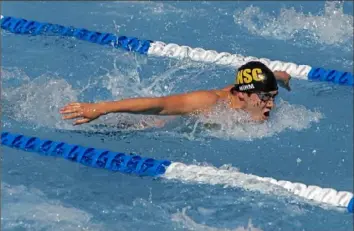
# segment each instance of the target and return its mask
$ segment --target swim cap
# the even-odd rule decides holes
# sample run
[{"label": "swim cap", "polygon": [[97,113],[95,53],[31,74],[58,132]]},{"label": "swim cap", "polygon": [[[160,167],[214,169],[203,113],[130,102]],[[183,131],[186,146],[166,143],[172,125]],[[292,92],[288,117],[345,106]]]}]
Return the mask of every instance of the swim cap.
[{"label": "swim cap", "polygon": [[277,82],[273,72],[264,64],[258,61],[252,61],[245,64],[239,68],[237,74],[236,73],[235,88],[236,90],[242,92],[268,92],[278,90]]}]

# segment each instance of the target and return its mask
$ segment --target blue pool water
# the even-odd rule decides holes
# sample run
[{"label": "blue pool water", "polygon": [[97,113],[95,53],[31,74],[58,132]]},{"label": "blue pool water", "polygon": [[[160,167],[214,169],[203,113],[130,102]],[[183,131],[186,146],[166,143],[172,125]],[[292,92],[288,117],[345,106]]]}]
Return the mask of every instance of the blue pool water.
[{"label": "blue pool water", "polygon": [[[71,101],[98,101],[140,96],[159,96],[201,89],[221,88],[233,82],[235,69],[193,62],[143,56],[68,38],[15,35],[2,30],[1,65],[1,90],[2,128],[7,131],[80,145],[138,154],[143,156],[205,166],[212,166],[266,177],[353,192],[353,88],[320,82],[311,82],[292,78],[292,92],[281,89],[276,108],[270,121],[261,125],[234,125],[235,114],[219,114],[208,119],[222,125],[223,130],[207,130],[197,124],[201,121],[190,118],[178,118],[159,128],[142,128],[142,124],[154,124],[159,117],[121,114],[105,116],[90,124],[73,127],[70,121],[62,121],[58,112],[60,107]],[[353,230],[353,216],[343,210],[322,206],[291,196],[283,196],[245,190],[246,186],[238,188],[173,181],[163,179],[131,176],[87,167],[64,160],[1,147],[2,180],[1,185],[1,230],[269,230]],[[125,2],[2,2],[2,15],[11,16],[117,34],[239,54],[353,72],[353,2],[210,2]]]}]

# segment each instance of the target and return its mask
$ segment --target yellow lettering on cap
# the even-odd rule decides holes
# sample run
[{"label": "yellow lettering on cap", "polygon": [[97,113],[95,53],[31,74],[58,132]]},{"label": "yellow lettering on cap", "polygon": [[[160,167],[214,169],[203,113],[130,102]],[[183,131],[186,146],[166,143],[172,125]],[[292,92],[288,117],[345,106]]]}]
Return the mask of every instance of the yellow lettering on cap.
[{"label": "yellow lettering on cap", "polygon": [[242,70],[238,72],[236,80],[236,84],[243,84],[243,75],[242,74],[243,70]]},{"label": "yellow lettering on cap", "polygon": [[260,78],[259,74],[262,74],[262,70],[259,68],[256,68],[252,69],[252,78],[256,81],[262,81],[263,79],[264,78]]},{"label": "yellow lettering on cap", "polygon": [[245,69],[243,72],[244,79],[243,77],[243,79],[246,84],[248,84],[252,82],[252,76],[250,75],[251,73],[251,69]]},{"label": "yellow lettering on cap", "polygon": [[255,68],[251,69],[248,69],[240,70],[237,74],[236,80],[236,84],[248,84],[252,82],[253,81],[260,81],[264,80],[264,76],[261,69],[259,68]]}]

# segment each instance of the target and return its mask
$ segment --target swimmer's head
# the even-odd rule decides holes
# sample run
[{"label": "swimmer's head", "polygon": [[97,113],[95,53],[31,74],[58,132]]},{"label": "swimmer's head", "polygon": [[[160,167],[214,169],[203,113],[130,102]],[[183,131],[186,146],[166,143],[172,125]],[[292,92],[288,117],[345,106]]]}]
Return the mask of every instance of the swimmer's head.
[{"label": "swimmer's head", "polygon": [[278,87],[276,79],[274,73],[264,64],[260,62],[256,61],[252,61],[245,64],[238,69],[235,80],[235,84],[231,91],[232,94],[237,96],[242,103],[242,108],[249,113],[254,120],[263,120],[268,119],[270,111],[274,108],[274,99],[278,92]]},{"label": "swimmer's head", "polygon": [[264,64],[260,62],[256,61],[252,61],[245,64],[239,68],[237,74],[236,73],[235,85],[234,87],[236,91],[243,92],[266,92],[277,91],[278,87],[276,79],[274,73]]}]

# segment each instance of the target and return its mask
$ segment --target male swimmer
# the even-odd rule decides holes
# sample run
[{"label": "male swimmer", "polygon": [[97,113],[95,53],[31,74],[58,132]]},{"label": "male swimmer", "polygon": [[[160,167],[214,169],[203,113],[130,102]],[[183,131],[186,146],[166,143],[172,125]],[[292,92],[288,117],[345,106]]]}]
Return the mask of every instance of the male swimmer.
[{"label": "male swimmer", "polygon": [[61,108],[60,112],[63,116],[63,120],[75,119],[74,125],[87,123],[103,115],[111,113],[124,113],[154,115],[193,115],[201,113],[207,113],[213,110],[217,110],[217,105],[223,103],[231,109],[247,111],[252,121],[263,121],[268,119],[271,111],[275,107],[274,100],[278,93],[278,86],[277,81],[290,91],[289,82],[291,78],[286,72],[280,71],[276,71],[272,72],[267,66],[260,62],[256,61],[251,61],[240,67],[236,75],[235,84],[221,89],[195,91],[181,94],[159,97],[146,97],[125,99],[117,101],[90,103],[86,103],[72,102]]}]

